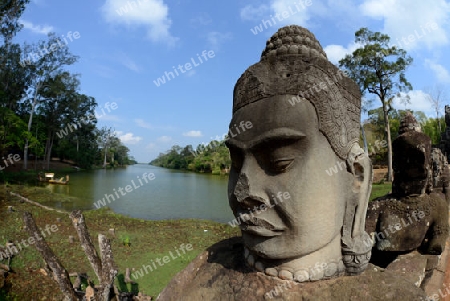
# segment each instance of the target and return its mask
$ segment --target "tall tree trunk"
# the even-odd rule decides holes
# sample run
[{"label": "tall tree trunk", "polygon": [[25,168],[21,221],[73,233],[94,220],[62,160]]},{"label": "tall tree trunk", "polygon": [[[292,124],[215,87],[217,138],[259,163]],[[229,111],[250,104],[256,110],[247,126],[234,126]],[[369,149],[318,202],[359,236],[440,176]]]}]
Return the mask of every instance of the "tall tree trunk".
[{"label": "tall tree trunk", "polygon": [[106,168],[106,164],[107,160],[106,162],[107,154],[107,149],[105,146],[104,150],[105,154],[104,155],[104,159],[103,168]]},{"label": "tall tree trunk", "polygon": [[47,167],[48,171],[50,168],[51,154],[53,143],[53,133],[50,133],[47,142],[48,142],[46,146],[47,150],[47,155],[46,159]]},{"label": "tall tree trunk", "polygon": [[[36,86],[35,92],[33,97],[33,101],[31,110],[28,125],[28,133],[30,133],[31,129],[32,121],[34,112],[37,102],[38,93],[42,85],[42,84],[40,81]],[[25,139],[24,154],[24,161],[23,168],[25,171],[28,167],[28,155],[29,143],[29,139],[27,138]]]},{"label": "tall tree trunk", "polygon": [[390,124],[388,116],[388,111],[383,101],[383,109],[385,125],[386,136],[387,138],[388,160],[388,173],[387,180],[392,183],[393,177],[393,166],[392,162],[393,158],[392,153],[392,145],[390,129]]},{"label": "tall tree trunk", "polygon": [[45,146],[44,159],[45,162],[44,163],[45,165],[47,170],[49,170],[49,159],[51,155],[50,154],[50,150],[51,136],[50,132],[48,132]]}]

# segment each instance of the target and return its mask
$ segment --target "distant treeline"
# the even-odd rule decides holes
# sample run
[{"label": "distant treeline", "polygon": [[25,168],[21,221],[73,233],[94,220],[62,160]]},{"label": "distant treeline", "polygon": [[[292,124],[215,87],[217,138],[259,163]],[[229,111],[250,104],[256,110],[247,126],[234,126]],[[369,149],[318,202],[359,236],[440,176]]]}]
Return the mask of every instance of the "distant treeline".
[{"label": "distant treeline", "polygon": [[191,145],[184,146],[184,148],[177,145],[173,146],[170,150],[164,153],[160,153],[157,158],[150,162],[151,165],[172,169],[186,170],[203,173],[222,174],[228,173],[231,163],[229,152],[223,141],[212,140],[208,145],[200,144],[195,151]]}]

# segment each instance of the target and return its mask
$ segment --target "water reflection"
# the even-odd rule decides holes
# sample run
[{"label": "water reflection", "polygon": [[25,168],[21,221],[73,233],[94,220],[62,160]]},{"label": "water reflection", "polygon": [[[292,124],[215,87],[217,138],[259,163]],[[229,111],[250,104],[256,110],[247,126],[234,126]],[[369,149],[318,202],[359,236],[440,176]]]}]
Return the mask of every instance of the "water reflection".
[{"label": "water reflection", "polygon": [[[46,184],[47,189],[53,192],[76,197],[80,199],[77,203],[67,202],[49,201],[54,205],[68,210],[81,209],[95,209],[94,203],[100,201],[111,201],[107,205],[118,213],[138,218],[157,220],[162,219],[197,218],[207,219],[222,222],[227,222],[234,218],[228,205],[227,192],[227,177],[168,170],[144,164],[137,164],[123,169],[107,170],[98,170],[71,174],[69,185]],[[138,181],[146,173],[154,173],[154,180],[146,182],[142,181],[143,185],[140,185]],[[131,184],[133,179],[137,187],[125,191],[126,186]],[[120,197],[106,199],[106,195],[116,195],[117,192]],[[125,195],[118,193],[121,187]]]},{"label": "water reflection", "polygon": [[49,190],[53,193],[59,193],[63,194],[70,195],[70,186],[68,185],[49,184],[45,184],[45,188]]}]

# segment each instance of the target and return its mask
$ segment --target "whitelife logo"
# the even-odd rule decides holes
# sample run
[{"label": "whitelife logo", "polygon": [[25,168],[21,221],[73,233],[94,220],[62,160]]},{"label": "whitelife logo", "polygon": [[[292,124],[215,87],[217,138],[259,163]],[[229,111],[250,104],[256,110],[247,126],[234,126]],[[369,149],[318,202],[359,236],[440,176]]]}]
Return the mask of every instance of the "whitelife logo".
[{"label": "whitelife logo", "polygon": [[[13,245],[9,244],[5,249],[5,247],[0,245],[1,248],[5,250],[5,253],[1,252],[0,253],[0,261],[7,258],[11,257],[13,255],[17,255],[20,251],[16,248],[18,247],[22,252],[22,244],[24,248],[34,244],[38,241],[42,240],[42,238],[39,238],[37,231],[36,233],[35,231],[34,236],[30,236],[27,240],[23,239],[22,238],[21,242],[15,241],[17,242]],[[49,236],[50,235],[55,232],[59,230],[57,225],[51,225],[51,226],[47,224],[44,230],[41,230],[41,234],[44,239],[46,237],[45,230]]]},{"label": "whitelife logo", "polygon": [[179,64],[178,67],[173,66],[173,72],[169,71],[169,72],[166,71],[164,75],[156,80],[153,81],[156,86],[159,87],[167,82],[165,80],[169,81],[181,75],[178,71],[178,70],[183,74],[195,67],[199,66],[210,59],[214,58],[215,54],[213,50],[208,51],[204,50],[201,56],[197,53],[197,58],[199,63],[193,58],[191,58],[192,65],[189,61],[183,65]]},{"label": "whitelife logo", "polygon": [[[116,102],[111,102],[113,103],[106,102],[101,110],[102,115],[98,113],[96,109],[93,114],[88,114],[85,118],[81,118],[78,122],[74,123],[69,123],[67,126],[56,133],[56,134],[60,140],[61,139],[66,136],[73,131],[81,128],[83,123],[85,125],[89,124],[111,112],[111,110],[115,110],[119,107],[118,106]],[[106,108],[107,112],[106,114],[105,110]]]},{"label": "whitelife logo", "polygon": [[[105,197],[101,199],[94,203],[94,206],[98,209],[107,205],[107,203],[111,203],[113,201],[119,200],[121,196],[125,196],[126,194],[131,192],[134,190],[139,188],[144,185],[142,181],[143,180],[146,184],[147,184],[155,179],[155,177],[154,173],[149,173],[145,172],[147,173],[142,174],[142,179],[138,176],[137,175],[138,182],[139,180],[140,185],[138,185],[133,181],[135,180],[131,180],[131,185],[126,185],[125,188],[121,187],[120,187],[116,190],[115,188],[113,189],[115,196],[112,194],[108,194],[104,193]],[[120,191],[120,196],[119,194]]]},{"label": "whitelife logo", "polygon": [[133,273],[132,272],[132,277],[136,280],[141,277],[157,269],[158,267],[155,263],[156,260],[157,264],[161,267],[168,263],[172,260],[174,260],[183,255],[188,251],[192,251],[194,249],[193,248],[192,244],[186,244],[186,246],[183,242],[178,249],[175,249],[175,251],[178,256],[175,256],[170,250],[169,252],[170,258],[169,256],[165,256],[162,258],[156,258],[155,260],[151,260],[151,265],[142,265],[142,268]]},{"label": "whitelife logo", "polygon": [[[54,44],[50,45],[49,50],[47,47],[43,47],[39,49],[39,53],[32,52],[28,54],[27,58],[26,58],[18,64],[20,64],[23,68],[27,65],[31,65],[35,63],[45,56],[59,49],[61,49],[68,46],[69,43],[64,35],[62,35],[63,41],[64,39],[65,44],[63,43],[61,38],[57,38],[57,43],[52,43]],[[80,32],[76,31],[72,33],[72,31],[67,32],[67,37],[72,43],[74,39],[76,40],[80,38],[81,37]]]}]

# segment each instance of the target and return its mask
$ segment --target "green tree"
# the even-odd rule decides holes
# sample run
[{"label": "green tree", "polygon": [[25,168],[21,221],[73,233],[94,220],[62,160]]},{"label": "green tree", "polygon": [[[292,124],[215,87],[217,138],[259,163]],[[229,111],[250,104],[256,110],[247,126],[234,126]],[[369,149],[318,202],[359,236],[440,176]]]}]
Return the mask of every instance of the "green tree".
[{"label": "green tree", "polygon": [[102,128],[96,131],[97,140],[96,138],[96,140],[103,153],[103,168],[106,168],[107,164],[107,157],[108,151],[111,145],[112,140],[115,135],[114,131],[112,128],[102,127]]},{"label": "green tree", "polygon": [[[73,94],[65,111],[64,112],[64,117],[62,126],[66,126],[71,125],[71,135],[76,144],[77,160],[81,158],[79,154],[80,152],[80,145],[86,138],[87,133],[90,133],[89,137],[94,135],[95,126],[97,122],[95,114],[95,109],[97,105],[96,100],[92,97],[88,96],[84,94],[75,93]],[[81,148],[81,149],[83,153],[83,149]]]},{"label": "green tree", "polygon": [[361,46],[350,55],[346,55],[343,59],[339,61],[339,66],[347,71],[349,75],[359,86],[362,93],[376,94],[382,105],[383,114],[388,147],[388,181],[392,181],[393,177],[392,160],[392,143],[389,119],[389,113],[392,109],[392,102],[395,97],[400,95],[401,92],[407,92],[413,88],[405,76],[405,69],[412,63],[413,59],[407,55],[405,50],[389,45],[390,39],[388,35],[377,32],[372,32],[366,28],[362,28],[355,33],[355,42]]},{"label": "green tree", "polygon": [[72,75],[68,72],[62,72],[48,79],[44,82],[43,87],[39,93],[41,96],[42,103],[38,108],[38,112],[43,116],[45,123],[47,134],[45,146],[45,159],[48,170],[49,168],[56,131],[60,130],[63,116],[69,105],[76,97],[77,91],[79,88],[79,81],[76,75]]},{"label": "green tree", "polygon": [[430,137],[434,146],[438,147],[440,143],[442,134],[445,132],[445,127],[440,130],[439,129],[439,125],[441,124],[445,124],[445,120],[444,116],[439,118],[428,118],[423,122],[421,123],[422,129],[423,132]]},{"label": "green tree", "polygon": [[130,158],[128,154],[130,150],[119,140],[120,144],[116,146],[115,156],[117,160],[117,163],[121,166],[127,165],[132,163]]},{"label": "green tree", "polygon": [[[47,41],[42,41],[37,44],[25,45],[25,52],[28,56],[37,57],[32,63],[28,62],[27,66],[31,73],[31,83],[26,98],[30,105],[28,125],[28,132],[31,131],[33,116],[37,107],[42,100],[41,90],[49,79],[63,72],[63,67],[71,65],[77,61],[78,57],[70,53],[67,47],[55,47],[56,45],[60,45],[62,42],[60,38],[54,33],[49,33]],[[29,141],[26,138],[24,149],[24,161],[23,168],[27,170]]]},{"label": "green tree", "polygon": [[23,25],[19,23],[19,20],[24,11],[26,6],[31,0],[2,0],[0,7],[0,33],[3,37],[4,44],[8,46],[11,42],[12,38],[16,35],[16,33],[22,29]]},{"label": "green tree", "polygon": [[122,166],[129,164],[128,157],[128,155],[129,149],[123,144],[119,138],[114,135],[110,138],[109,147],[109,151],[111,158],[110,163],[111,167]]},{"label": "green tree", "polygon": [[[23,131],[23,122],[15,115],[19,107],[19,102],[23,96],[24,92],[27,87],[29,77],[26,71],[19,63],[21,55],[20,45],[14,44],[9,47],[9,52],[6,46],[1,46],[0,49],[0,126],[2,130],[0,137],[0,150],[3,152],[5,147],[12,148],[16,147],[20,144],[23,148],[23,143],[19,143],[11,144],[12,141],[18,142],[18,138],[22,139],[26,139],[27,135],[16,132],[19,128]],[[26,126],[24,130],[26,131]]]},{"label": "green tree", "polygon": [[172,149],[164,153],[160,153],[158,157],[149,163],[153,165],[173,169],[181,169],[193,171],[195,172],[206,173],[220,174],[229,169],[231,164],[231,160],[228,149],[223,141],[214,140],[207,144],[208,145],[202,144],[198,145],[194,153],[192,146],[189,145],[183,148],[177,145],[173,146]]}]

